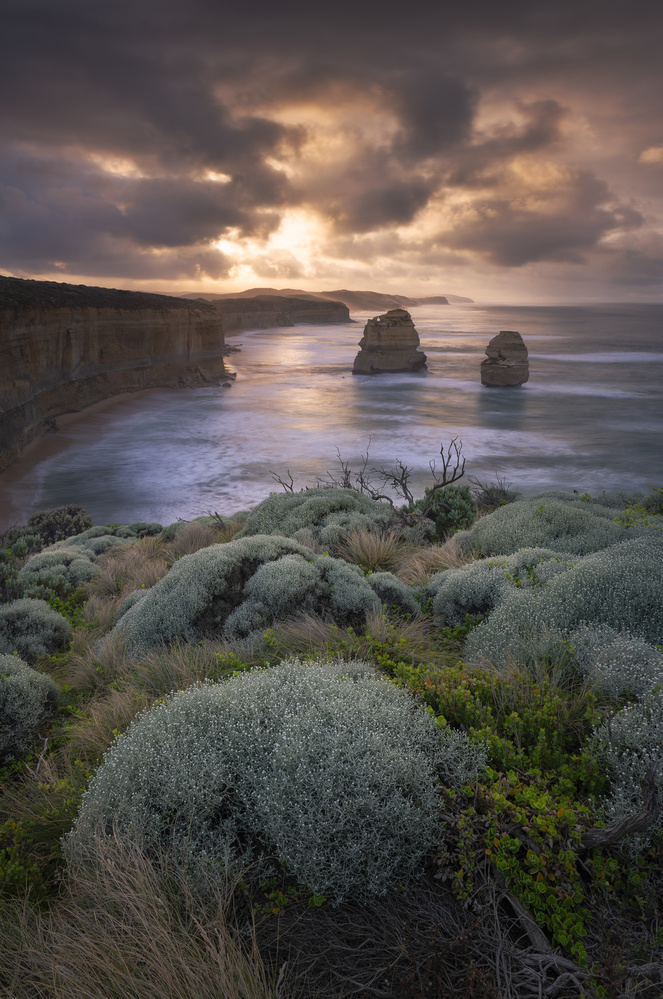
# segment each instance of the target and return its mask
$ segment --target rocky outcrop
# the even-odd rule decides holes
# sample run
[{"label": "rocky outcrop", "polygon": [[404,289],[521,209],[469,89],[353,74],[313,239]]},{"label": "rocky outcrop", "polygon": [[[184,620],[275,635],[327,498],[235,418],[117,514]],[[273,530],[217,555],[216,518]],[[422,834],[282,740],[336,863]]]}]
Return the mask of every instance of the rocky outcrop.
[{"label": "rocky outcrop", "polygon": [[409,313],[405,309],[397,308],[389,311],[383,315],[372,318],[366,324],[363,337],[359,342],[360,350],[355,359],[353,370],[353,374],[374,374],[388,372],[401,372],[422,370],[426,365],[426,355],[418,349],[420,340]]},{"label": "rocky outcrop", "polygon": [[223,362],[225,349],[221,317],[211,304],[179,300],[166,296],[0,277],[0,470],[16,459],[29,441],[53,426],[57,415],[77,411],[113,395],[155,387],[193,386],[218,382],[229,378]]},{"label": "rocky outcrop", "polygon": [[493,387],[518,386],[528,381],[529,377],[528,351],[520,333],[513,331],[500,331],[489,343],[486,349],[486,357],[481,363],[481,380],[484,385]]}]

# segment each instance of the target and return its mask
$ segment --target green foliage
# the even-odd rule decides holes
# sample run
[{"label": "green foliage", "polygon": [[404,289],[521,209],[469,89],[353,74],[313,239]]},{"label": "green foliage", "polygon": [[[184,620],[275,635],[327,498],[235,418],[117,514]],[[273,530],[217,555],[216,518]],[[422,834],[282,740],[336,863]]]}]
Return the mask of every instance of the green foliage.
[{"label": "green foliage", "polygon": [[378,676],[367,664],[304,663],[292,659],[270,669],[239,674],[230,680],[178,692],[135,721],[126,735],[111,748],[86,795],[66,849],[71,859],[94,848],[95,838],[118,831],[147,847],[161,843],[181,859],[197,854],[225,864],[233,856],[243,859],[276,856],[293,877],[336,902],[351,894],[358,899],[379,895],[416,872],[435,835],[437,813],[435,778],[468,780],[482,764],[482,752],[457,733],[441,731],[407,694]]},{"label": "green foliage", "polygon": [[435,523],[435,539],[441,541],[460,530],[469,529],[475,522],[478,511],[477,504],[468,486],[448,485],[433,492],[429,488],[425,489],[423,498],[416,501],[407,511],[421,510],[430,502],[429,511],[427,515]]},{"label": "green foliage", "polygon": [[647,527],[624,526],[614,521],[624,507],[610,508],[598,502],[588,502],[571,494],[552,492],[511,503],[478,520],[471,530],[458,535],[463,548],[486,557],[511,554],[524,547],[540,547],[577,555],[585,555],[647,533]]},{"label": "green foliage", "polygon": [[34,670],[21,659],[13,655],[1,654],[0,659],[0,762],[13,758],[22,758],[33,746],[46,721],[54,712],[57,700],[58,688],[51,678]]},{"label": "green foliage", "polygon": [[92,519],[82,507],[71,504],[35,514],[30,517],[26,526],[12,528],[7,534],[7,539],[11,544],[22,539],[25,540],[29,537],[39,536],[40,541],[38,546],[42,548],[77,534],[92,527]]},{"label": "green foliage", "polygon": [[71,626],[67,620],[44,601],[39,599],[22,598],[0,606],[0,653],[16,653],[28,662],[32,662],[63,645],[71,637]]},{"label": "green foliage", "polygon": [[77,547],[59,547],[44,551],[30,558],[19,572],[17,577],[26,585],[37,585],[44,579],[49,580],[54,577],[63,580],[75,587],[90,580],[97,570],[85,551]]},{"label": "green foliage", "polygon": [[470,786],[446,791],[444,806],[453,831],[442,844],[436,858],[439,879],[449,881],[454,892],[464,901],[471,896],[479,870],[488,863],[552,939],[553,944],[566,948],[580,965],[587,965],[587,954],[583,940],[591,917],[578,851],[582,832],[593,824],[590,808],[573,799],[569,789],[552,792],[547,781],[534,770],[524,773],[511,770],[505,773],[489,769],[484,784],[478,788]]}]

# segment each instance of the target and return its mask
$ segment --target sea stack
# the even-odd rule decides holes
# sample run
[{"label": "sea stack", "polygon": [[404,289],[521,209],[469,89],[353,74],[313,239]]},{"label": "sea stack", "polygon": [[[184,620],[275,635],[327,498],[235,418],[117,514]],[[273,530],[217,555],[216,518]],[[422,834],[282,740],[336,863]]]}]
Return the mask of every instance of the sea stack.
[{"label": "sea stack", "polygon": [[489,343],[486,349],[486,357],[481,363],[481,378],[482,384],[492,387],[515,386],[521,385],[528,381],[529,373],[528,353],[527,348],[520,333],[513,331],[500,331]]},{"label": "sea stack", "polygon": [[419,337],[409,312],[399,307],[369,320],[365,326],[363,338],[359,341],[360,350],[354,361],[353,374],[372,374],[416,371],[426,368],[426,355],[418,349],[420,345]]}]

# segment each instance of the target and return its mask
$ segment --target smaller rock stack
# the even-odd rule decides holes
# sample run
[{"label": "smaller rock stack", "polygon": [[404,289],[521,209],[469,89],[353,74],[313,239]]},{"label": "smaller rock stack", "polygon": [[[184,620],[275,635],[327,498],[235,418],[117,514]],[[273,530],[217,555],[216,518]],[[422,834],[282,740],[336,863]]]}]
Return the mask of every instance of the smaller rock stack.
[{"label": "smaller rock stack", "polygon": [[365,326],[363,338],[359,341],[360,350],[354,361],[353,374],[373,374],[389,372],[405,372],[422,370],[426,365],[426,355],[417,349],[420,345],[419,337],[410,315],[406,310],[398,308],[369,320]]},{"label": "smaller rock stack", "polygon": [[486,357],[481,363],[481,378],[482,384],[490,387],[519,386],[528,381],[529,377],[528,351],[520,333],[513,331],[500,331],[489,343],[486,349]]}]

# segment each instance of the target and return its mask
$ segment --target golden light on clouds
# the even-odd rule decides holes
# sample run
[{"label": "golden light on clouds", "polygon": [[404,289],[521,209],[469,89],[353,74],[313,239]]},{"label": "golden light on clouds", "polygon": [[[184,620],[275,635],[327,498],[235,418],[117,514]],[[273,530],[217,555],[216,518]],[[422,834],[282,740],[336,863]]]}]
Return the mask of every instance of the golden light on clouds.
[{"label": "golden light on clouds", "polygon": [[639,155],[639,162],[645,164],[663,164],[663,145],[658,146],[653,146],[646,149]]}]

